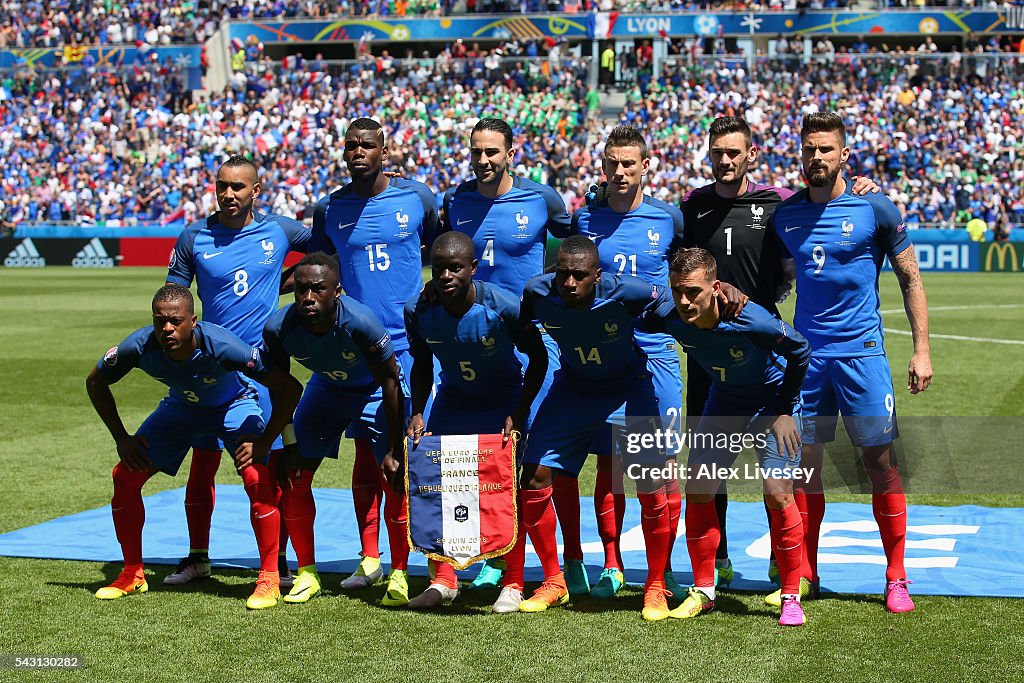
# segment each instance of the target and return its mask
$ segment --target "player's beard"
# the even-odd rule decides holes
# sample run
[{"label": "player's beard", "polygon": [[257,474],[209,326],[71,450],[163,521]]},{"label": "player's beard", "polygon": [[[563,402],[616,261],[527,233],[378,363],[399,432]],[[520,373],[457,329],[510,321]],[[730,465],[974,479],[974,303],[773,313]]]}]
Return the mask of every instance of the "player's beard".
[{"label": "player's beard", "polygon": [[727,181],[723,180],[725,174],[719,171],[717,167],[713,168],[713,174],[715,181],[723,185],[731,187],[738,187],[742,185],[749,168],[749,163],[744,162],[735,164],[735,169],[732,180]]},{"label": "player's beard", "polygon": [[491,169],[492,177],[488,180],[483,180],[474,168],[474,172],[476,176],[477,182],[486,185],[499,185],[503,177],[508,174],[508,166],[499,167],[495,166]]},{"label": "player's beard", "polygon": [[824,169],[820,169],[813,173],[805,173],[809,185],[813,187],[828,187],[834,185],[838,177],[840,169],[837,165],[833,170]]}]

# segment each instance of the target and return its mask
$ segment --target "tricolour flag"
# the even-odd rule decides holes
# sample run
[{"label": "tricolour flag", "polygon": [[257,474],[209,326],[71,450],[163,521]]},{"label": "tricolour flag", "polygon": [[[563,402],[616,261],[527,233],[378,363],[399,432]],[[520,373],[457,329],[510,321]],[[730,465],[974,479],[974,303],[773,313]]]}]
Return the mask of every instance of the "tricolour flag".
[{"label": "tricolour flag", "polygon": [[409,439],[406,450],[406,467],[410,547],[435,560],[453,565],[457,569],[463,569],[478,561],[502,555],[509,551],[516,541],[516,494],[515,439],[511,439],[503,448],[501,434],[496,435],[424,436],[415,448]]}]

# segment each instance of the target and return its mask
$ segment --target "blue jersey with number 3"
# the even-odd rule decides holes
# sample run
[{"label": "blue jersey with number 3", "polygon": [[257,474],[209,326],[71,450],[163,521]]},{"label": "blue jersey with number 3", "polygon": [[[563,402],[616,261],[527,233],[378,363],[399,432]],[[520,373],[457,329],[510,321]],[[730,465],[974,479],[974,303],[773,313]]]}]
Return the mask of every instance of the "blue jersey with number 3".
[{"label": "blue jersey with number 3", "polygon": [[422,246],[429,245],[437,229],[436,199],[427,186],[411,180],[392,178],[384,191],[374,197],[366,198],[358,195],[350,184],[320,200],[314,213],[312,251],[320,250],[338,255],[342,285],[347,293],[367,306],[383,323],[391,338],[394,349],[399,352],[408,348],[403,316],[404,304],[422,289]]},{"label": "blue jersey with number 3", "polygon": [[856,196],[850,193],[851,184],[847,181],[847,193],[825,204],[811,202],[805,189],[778,205],[769,222],[769,229],[774,228],[785,248],[795,260],[797,296],[794,325],[809,341],[817,357],[858,357],[884,354],[882,322],[878,289],[879,274],[885,255],[891,259],[912,246],[900,213],[891,201],[879,193]]},{"label": "blue jersey with number 3", "polygon": [[[669,250],[673,240],[681,240],[683,233],[683,216],[678,208],[645,195],[641,204],[627,213],[614,212],[605,202],[582,208],[573,215],[571,233],[589,237],[598,247],[600,267],[604,273],[637,277],[653,285],[663,288],[667,286]],[[676,358],[674,344],[668,335],[639,332],[635,338],[649,356]]]},{"label": "blue jersey with number 3", "polygon": [[548,231],[556,237],[563,238],[568,236],[569,217],[562,199],[553,188],[514,175],[512,188],[505,194],[495,198],[487,197],[478,192],[476,180],[466,182],[448,191],[444,196],[445,217],[442,229],[463,232],[472,238],[476,256],[479,262],[475,278],[519,295],[529,279],[543,273],[545,264],[545,248]]},{"label": "blue jersey with number 3", "polygon": [[112,384],[120,380],[132,369],[137,367],[170,388],[169,397],[183,405],[208,408],[225,406],[248,392],[255,398],[255,388],[237,373],[243,373],[258,379],[264,377],[269,370],[263,351],[246,343],[228,330],[208,322],[198,322],[194,332],[198,346],[189,360],[174,361],[160,348],[153,327],[140,328],[115,347],[111,348],[97,364],[98,371]]},{"label": "blue jersey with number 3", "polygon": [[251,223],[240,230],[228,228],[219,223],[216,214],[191,225],[181,233],[172,252],[166,281],[188,287],[195,278],[199,297],[203,304],[203,320],[219,325],[232,332],[250,345],[259,345],[264,324],[278,306],[281,277],[285,258],[290,250],[305,251],[311,231],[295,220],[271,214],[256,213]]}]

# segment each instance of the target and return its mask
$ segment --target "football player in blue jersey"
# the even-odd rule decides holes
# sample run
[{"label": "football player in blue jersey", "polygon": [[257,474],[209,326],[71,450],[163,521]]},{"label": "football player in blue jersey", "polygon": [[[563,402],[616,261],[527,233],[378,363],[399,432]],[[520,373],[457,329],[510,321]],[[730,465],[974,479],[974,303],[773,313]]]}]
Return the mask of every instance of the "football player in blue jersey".
[{"label": "football player in blue jersey", "polygon": [[[411,365],[403,317],[404,304],[422,289],[422,248],[431,242],[437,230],[437,209],[434,193],[421,183],[385,175],[381,168],[389,154],[383,127],[373,119],[359,118],[352,121],[345,134],[343,157],[353,178],[350,183],[321,199],[314,210],[312,249],[338,255],[342,289],[368,307],[383,323],[390,336],[397,361],[406,380],[409,376]],[[362,561],[354,574],[341,583],[344,589],[362,588],[373,584],[382,576],[378,544],[379,510],[382,489],[369,438],[357,424],[348,431],[355,439],[356,458],[353,471],[353,497],[362,546]],[[385,505],[384,514],[388,527],[395,584],[388,589],[399,592],[401,579],[407,569],[408,545],[405,532],[405,507],[389,496],[394,506]]]},{"label": "football player in blue jersey", "polygon": [[[658,288],[630,275],[603,275],[596,244],[582,235],[568,237],[559,248],[555,273],[534,278],[526,285],[521,305],[521,322],[526,327],[538,321],[558,343],[562,365],[532,424],[523,463],[521,495],[522,523],[540,557],[545,579],[532,597],[519,604],[521,612],[536,612],[567,603],[570,596],[557,558],[555,511],[551,501],[553,481],[559,476],[578,477],[593,439],[608,420],[624,426],[628,436],[648,436],[639,430],[660,429],[662,424],[657,397],[644,354],[633,335],[633,320],[657,299]],[[669,516],[664,483],[656,473],[636,481],[648,558],[648,577],[645,585],[643,618],[657,621],[668,617],[664,569],[670,546]],[[629,458],[661,469],[667,459],[663,448],[643,447]]]},{"label": "football player in blue jersey", "polygon": [[[309,229],[293,219],[254,211],[254,203],[263,189],[257,169],[245,156],[236,155],[229,158],[218,170],[216,185],[218,212],[189,226],[181,233],[172,252],[166,282],[187,287],[195,280],[199,297],[203,304],[203,320],[225,327],[251,346],[259,346],[264,323],[276,309],[284,261],[290,249],[305,251],[310,235]],[[211,575],[208,551],[211,519],[215,500],[214,480],[220,461],[220,444],[210,437],[193,445],[193,454],[185,496],[185,507],[190,543],[189,554],[179,564],[178,568],[163,580],[168,584],[177,585]],[[283,588],[290,588],[291,577],[284,554],[287,536],[283,524],[279,563]],[[269,396],[264,388],[259,387],[261,405],[266,413],[270,414]],[[278,455],[283,446],[279,440],[274,446],[274,455]]]},{"label": "football player in blue jersey", "polygon": [[[442,229],[459,231],[471,236],[479,263],[474,279],[492,284],[519,295],[529,279],[544,272],[547,234],[560,238],[568,237],[570,218],[561,197],[553,188],[510,174],[509,170],[515,158],[512,128],[502,119],[484,117],[478,121],[470,134],[470,155],[475,178],[445,192],[443,203]],[[566,477],[559,481],[560,489],[567,486],[576,490],[575,523],[562,524],[567,582],[573,593],[585,593],[590,588],[583,566],[579,532],[578,491],[575,480]],[[482,565],[479,573],[469,587],[475,589],[496,587],[501,583],[506,561],[502,558],[492,558]],[[547,373],[540,394],[545,395],[558,368],[558,348],[550,336],[542,334],[548,353]]]},{"label": "football player in blue jersey", "polygon": [[882,194],[855,196],[841,172],[850,155],[842,119],[835,113],[807,114],[801,130],[801,155],[804,174],[809,186],[778,206],[769,222],[794,260],[797,298],[794,325],[809,341],[814,351],[803,391],[804,440],[803,463],[818,475],[805,486],[807,499],[818,498],[818,504],[809,507],[805,533],[812,582],[817,583],[817,542],[825,505],[819,476],[825,444],[834,440],[837,417],[840,412],[853,445],[859,449],[872,486],[872,505],[887,560],[885,596],[886,608],[893,612],[913,611],[904,564],[907,506],[893,443],[898,436],[893,385],[884,345],[878,284],[881,265],[887,256],[899,283],[913,338],[914,351],[909,363],[907,388],[912,395],[927,389],[932,379],[926,297],[914,251],[899,209]]},{"label": "football player in blue jersey", "polygon": [[[390,484],[387,497],[404,498],[396,480],[404,433],[404,403],[400,386],[400,376],[389,335],[377,317],[365,306],[340,292],[338,261],[320,251],[305,256],[293,269],[295,303],[280,310],[269,319],[264,330],[264,345],[274,365],[288,369],[291,358],[313,372],[293,418],[297,449],[283,465],[288,478],[283,487],[281,509],[290,531],[299,566],[292,591],[283,599],[290,604],[306,602],[322,590],[315,564],[313,527],[316,509],[311,487],[313,477],[324,458],[337,458],[342,434],[350,424],[358,424],[363,432],[371,435],[369,441],[382,477]],[[401,606],[408,602],[408,589],[387,592],[381,602],[386,606]],[[392,583],[408,585],[404,570],[396,570]]]},{"label": "football player in blue jersey", "polygon": [[802,520],[793,495],[793,480],[806,472],[799,468],[800,440],[798,425],[800,391],[810,358],[811,348],[805,338],[760,305],[750,302],[734,320],[724,321],[716,298],[720,287],[715,259],[704,248],[680,249],[673,257],[670,276],[671,295],[663,297],[655,310],[646,312],[637,329],[671,334],[712,378],[712,388],[695,431],[687,431],[690,449],[687,473],[685,527],[695,582],[683,603],[669,614],[675,618],[692,618],[715,607],[715,557],[719,544],[719,523],[714,500],[723,479],[722,473],[731,467],[746,440],[757,452],[766,505],[769,509],[772,546],[779,565],[782,587],[780,624],[797,626],[805,622],[798,591],[804,562]]},{"label": "football player in blue jersey", "polygon": [[[424,293],[406,303],[405,318],[414,362],[411,379],[413,413],[407,432],[416,442],[422,433],[452,435],[503,432],[507,440],[514,433],[525,436],[531,409],[546,376],[547,353],[536,326],[521,327],[519,298],[501,287],[474,279],[478,264],[472,239],[460,231],[443,233],[431,247],[432,280],[439,295],[434,302]],[[523,570],[525,539],[510,553],[503,588],[493,608],[498,613],[516,612],[523,597]],[[436,574],[427,590],[409,603],[410,608],[424,609],[451,602],[458,594],[458,586],[452,565],[435,562]],[[428,421],[425,425],[423,412],[432,387],[434,358],[440,362],[441,379]],[[528,359],[525,375],[516,349]]]},{"label": "football player in blue jersey", "polygon": [[[650,164],[648,146],[642,134],[634,127],[621,125],[613,129],[606,140],[602,166],[607,182],[601,197],[576,212],[572,219],[572,232],[589,238],[597,246],[602,272],[638,277],[651,284],[663,286],[668,277],[668,256],[671,244],[683,240],[683,215],[677,208],[643,193],[643,181]],[[599,455],[594,497],[598,528],[605,554],[604,568],[598,582],[590,592],[594,598],[611,598],[624,586],[623,566],[619,546],[625,509],[625,495],[613,492],[613,471],[611,427],[607,425],[591,445],[591,451]],[[636,337],[647,358],[659,401],[659,411],[668,430],[678,429],[682,411],[682,384],[679,358],[670,335],[639,332]],[[558,488],[560,482],[576,482],[566,476],[556,481],[555,506],[560,519],[567,514],[579,529],[579,500],[577,487],[573,496]],[[673,538],[678,525],[682,501],[678,479],[666,482]],[[671,572],[670,561],[666,568],[666,581],[670,591],[682,592]],[[566,567],[567,581],[572,578],[567,553]],[[569,521],[562,521],[563,532]]]},{"label": "football player in blue jersey", "polygon": [[[287,424],[303,390],[288,373],[265,362],[264,353],[223,328],[208,322],[197,323],[191,291],[179,285],[166,285],[157,291],[152,303],[153,325],[136,331],[106,353],[89,375],[86,385],[93,406],[115,440],[120,461],[113,469],[114,495],[111,502],[115,530],[124,555],[125,568],[113,583],[96,591],[98,599],[113,599],[148,591],[142,560],[142,531],[145,515],[141,490],[146,481],[159,470],[173,477],[197,437],[217,438],[233,449],[235,464],[250,500],[251,520],[259,549],[261,568],[255,590],[245,604],[252,610],[275,606],[279,598],[278,549],[280,520],[277,507],[277,483],[267,464],[271,445]],[[137,367],[169,387],[169,393],[133,435],[126,431],[109,386]],[[241,373],[267,386],[273,398],[273,411],[266,419],[257,400],[255,387]]]}]

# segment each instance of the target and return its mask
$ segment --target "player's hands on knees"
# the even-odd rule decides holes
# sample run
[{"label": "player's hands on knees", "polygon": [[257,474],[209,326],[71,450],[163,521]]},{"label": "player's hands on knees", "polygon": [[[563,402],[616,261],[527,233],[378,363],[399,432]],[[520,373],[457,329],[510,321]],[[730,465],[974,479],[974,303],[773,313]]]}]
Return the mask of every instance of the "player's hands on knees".
[{"label": "player's hands on knees", "polygon": [[862,196],[871,193],[877,193],[881,191],[880,186],[875,183],[872,179],[864,176],[853,176],[852,179],[854,181],[852,191],[853,195]]},{"label": "player's hands on knees", "polygon": [[407,436],[413,438],[413,445],[416,446],[419,444],[420,437],[425,436],[429,436],[432,434],[424,431],[425,427],[422,412],[412,417],[407,428]]},{"label": "player's hands on knees", "polygon": [[149,447],[148,439],[144,436],[136,434],[127,436],[116,442],[116,448],[118,456],[121,461],[129,471],[146,471],[152,469],[152,463],[146,452]]},{"label": "player's hands on knees", "polygon": [[927,389],[930,385],[933,375],[929,353],[918,352],[913,354],[908,367],[908,384],[907,389],[913,395],[921,392]]},{"label": "player's hands on knees", "polygon": [[718,300],[723,319],[728,320],[735,319],[741,312],[749,299],[742,291],[730,284],[722,281]]},{"label": "player's hands on knees", "polygon": [[279,485],[284,491],[292,487],[291,479],[292,475],[299,468],[301,461],[301,456],[298,449],[297,444],[285,445],[283,456],[278,460],[277,469],[277,476]]},{"label": "player's hands on knees", "polygon": [[389,451],[384,457],[380,466],[381,473],[391,486],[392,492],[401,493],[404,491],[404,476],[402,464],[399,460],[394,457],[393,452]]},{"label": "player's hands on knees", "polygon": [[789,415],[779,415],[773,423],[771,429],[776,439],[780,454],[791,460],[795,460],[799,457],[802,445],[802,441],[793,416]]}]

